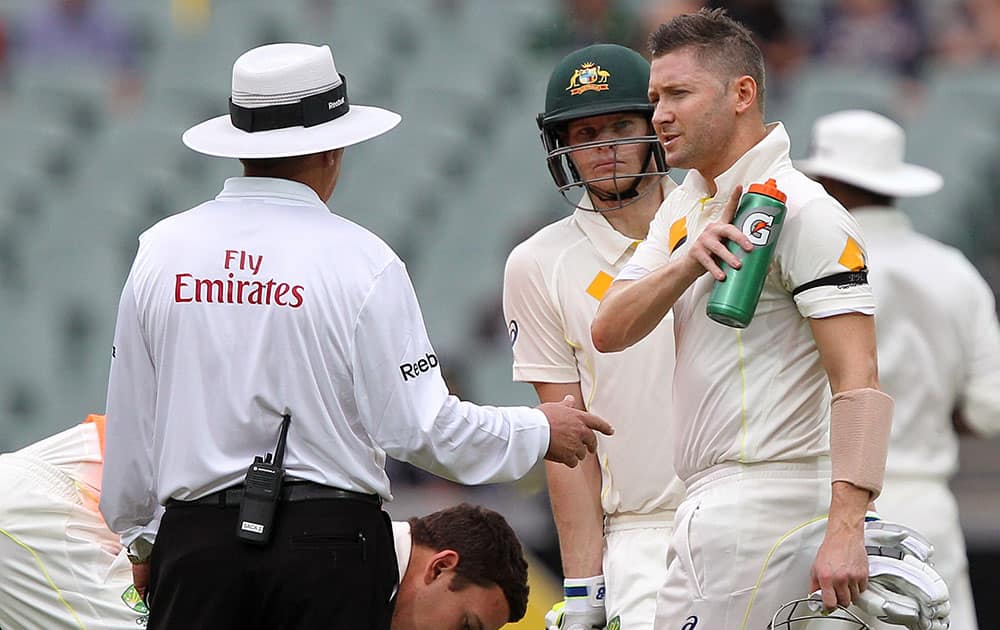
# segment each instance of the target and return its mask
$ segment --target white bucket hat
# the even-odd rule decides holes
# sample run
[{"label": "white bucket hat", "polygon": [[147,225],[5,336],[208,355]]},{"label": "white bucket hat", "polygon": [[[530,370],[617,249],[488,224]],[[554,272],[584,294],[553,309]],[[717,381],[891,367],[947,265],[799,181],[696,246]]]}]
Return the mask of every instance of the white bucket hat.
[{"label": "white bucket hat", "polygon": [[903,129],[892,120],[876,113],[863,110],[845,110],[818,118],[813,126],[811,156],[794,164],[800,171],[812,177],[823,176],[890,197],[914,197],[932,194],[942,188],[942,177],[931,169],[904,162],[905,138]]},{"label": "white bucket hat", "polygon": [[254,48],[241,55],[233,64],[230,114],[210,119],[187,130],[182,137],[184,144],[195,151],[213,156],[236,158],[276,158],[306,155],[353,145],[385,133],[400,123],[401,116],[385,109],[348,103],[345,77],[337,73],[330,47],[281,42]]}]

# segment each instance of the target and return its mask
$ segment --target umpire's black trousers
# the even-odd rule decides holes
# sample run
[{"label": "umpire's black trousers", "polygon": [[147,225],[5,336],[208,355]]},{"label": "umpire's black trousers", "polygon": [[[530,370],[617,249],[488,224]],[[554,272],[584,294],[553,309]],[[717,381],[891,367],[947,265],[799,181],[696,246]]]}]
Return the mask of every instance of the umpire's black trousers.
[{"label": "umpire's black trousers", "polygon": [[250,545],[235,538],[239,506],[170,503],[162,519],[151,559],[149,630],[283,629],[292,630],[389,629],[398,571],[389,520],[378,504],[346,499],[316,499],[279,504],[272,540],[267,546]]}]

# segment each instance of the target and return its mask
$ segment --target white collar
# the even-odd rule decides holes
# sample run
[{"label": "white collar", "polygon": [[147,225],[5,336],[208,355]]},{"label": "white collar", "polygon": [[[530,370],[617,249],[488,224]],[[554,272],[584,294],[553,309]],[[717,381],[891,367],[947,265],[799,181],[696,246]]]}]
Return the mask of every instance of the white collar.
[{"label": "white collar", "polygon": [[[747,182],[761,180],[765,177],[772,176],[779,166],[786,162],[790,165],[790,138],[781,122],[766,125],[766,135],[745,153],[727,170],[715,178],[716,191],[727,194],[737,186]],[[695,169],[690,169],[681,186],[700,197],[709,196],[710,187],[704,177]]]},{"label": "white collar", "polygon": [[[574,212],[573,216],[597,251],[608,264],[615,265],[622,256],[641,241],[627,236],[617,231],[601,213],[588,208],[592,208],[592,204],[589,194],[585,191],[578,208]],[[674,187],[669,179],[669,175],[664,175],[659,185],[664,199]]]},{"label": "white collar", "polygon": [[286,179],[262,177],[233,177],[226,179],[223,189],[216,198],[221,199],[240,197],[264,197],[277,198],[300,202],[305,204],[322,207],[326,211],[330,211],[314,190],[308,186],[299,182]]},{"label": "white collar", "polygon": [[396,555],[399,573],[399,582],[402,582],[409,564],[412,547],[412,539],[409,522],[404,522],[392,521],[392,528],[393,539]]}]

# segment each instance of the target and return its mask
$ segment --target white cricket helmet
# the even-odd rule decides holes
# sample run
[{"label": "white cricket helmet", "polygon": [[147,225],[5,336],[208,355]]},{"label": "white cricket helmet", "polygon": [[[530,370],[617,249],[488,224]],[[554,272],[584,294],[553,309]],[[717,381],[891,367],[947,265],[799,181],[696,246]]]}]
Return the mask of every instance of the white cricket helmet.
[{"label": "white cricket helmet", "polygon": [[822,601],[817,593],[809,597],[790,601],[779,608],[776,612],[768,626],[768,630],[871,630],[870,626],[848,609],[839,607],[829,612],[824,612]]}]

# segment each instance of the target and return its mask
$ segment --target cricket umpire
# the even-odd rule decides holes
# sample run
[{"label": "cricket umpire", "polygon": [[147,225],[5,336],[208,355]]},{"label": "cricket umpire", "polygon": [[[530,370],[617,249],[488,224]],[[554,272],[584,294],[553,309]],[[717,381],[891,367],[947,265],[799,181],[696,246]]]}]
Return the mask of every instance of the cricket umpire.
[{"label": "cricket umpire", "polygon": [[140,236],[139,248],[122,293],[116,327],[107,406],[106,455],[100,508],[110,528],[128,544],[137,588],[148,591],[149,628],[389,628],[398,576],[390,526],[380,504],[392,498],[384,464],[387,454],[465,484],[516,480],[544,457],[573,466],[597,445],[593,429],[612,432],[604,421],[574,408],[572,398],[535,409],[479,407],[448,395],[405,266],[385,242],[327,209],[347,147],[387,132],[401,120],[394,112],[349,103],[346,80],[338,73],[329,47],[276,43],[248,51],[234,63],[229,113],[192,127],[182,137],[187,147],[208,155],[241,159],[245,176],[228,179],[217,198],[162,221]]},{"label": "cricket umpire", "polygon": [[918,526],[935,547],[934,564],[947,583],[954,629],[978,630],[964,539],[956,499],[948,484],[959,465],[959,434],[988,437],[1000,433],[1000,332],[994,296],[988,284],[963,253],[918,233],[894,201],[898,198],[925,196],[939,191],[944,179],[933,170],[904,161],[906,138],[903,128],[891,119],[869,110],[842,110],[819,118],[814,122],[810,157],[797,163],[798,169],[815,178],[852,213],[864,232],[872,262],[870,279],[879,315],[876,321],[880,383],[896,402],[886,467],[885,485],[876,505],[883,518]]}]

